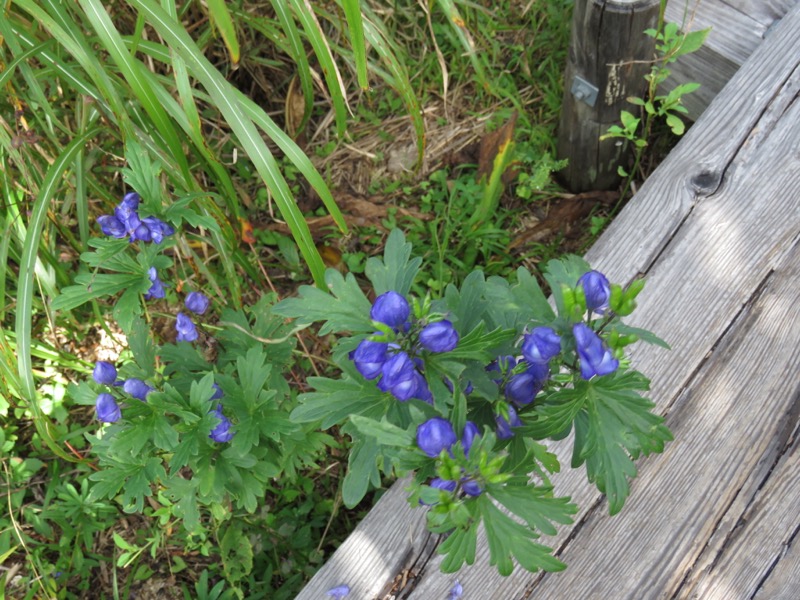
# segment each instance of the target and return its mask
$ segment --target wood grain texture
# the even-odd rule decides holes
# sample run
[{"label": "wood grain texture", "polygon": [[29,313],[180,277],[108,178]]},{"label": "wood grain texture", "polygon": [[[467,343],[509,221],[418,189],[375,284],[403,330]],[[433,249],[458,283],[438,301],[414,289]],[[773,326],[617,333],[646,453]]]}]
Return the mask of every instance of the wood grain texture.
[{"label": "wood grain texture", "polygon": [[[602,590],[601,598],[657,598],[665,589],[677,592],[689,569],[712,567],[717,557],[702,554],[704,545],[719,553],[740,518],[748,510],[780,452],[799,376],[796,354],[800,323],[796,291],[800,214],[800,4],[787,15],[665,161],[587,255],[588,260],[615,281],[626,282],[643,272],[649,280],[631,324],[652,329],[673,344],[673,352],[637,345],[632,354],[633,365],[652,378],[652,396],[678,438],[663,455],[637,462],[641,475],[634,483],[629,505],[611,520],[598,492],[585,482],[585,472],[568,470],[554,479],[557,494],[570,494],[581,509],[575,526],[541,542],[558,548],[570,567],[564,573],[542,577],[518,570],[505,579],[488,566],[488,549],[482,543],[475,565],[452,576],[439,573],[439,556],[430,556],[432,538],[424,538],[424,511],[409,509],[401,481],[392,488],[298,598],[320,598],[329,588],[346,582],[354,589],[348,600],[386,598],[394,580],[413,564],[414,583],[398,591],[396,597],[418,600],[446,598],[456,576],[464,586],[466,598],[583,598]],[[779,588],[797,581],[797,553],[788,552],[763,585]],[[562,459],[569,454],[570,439],[552,445]]]},{"label": "wood grain texture", "polygon": [[[800,526],[800,438],[795,437],[793,446],[781,459],[772,471],[745,511],[741,513],[735,528],[730,531],[721,548],[705,547],[703,554],[714,560],[703,570],[695,569],[682,584],[678,598],[682,599],[723,597],[736,598],[749,598],[761,596],[773,600],[781,595],[781,590],[792,591],[795,600],[800,589],[800,570],[796,554],[790,554]],[[795,302],[789,289],[786,302]],[[787,421],[796,421],[797,415],[793,413]],[[794,410],[800,407],[795,399]]]}]

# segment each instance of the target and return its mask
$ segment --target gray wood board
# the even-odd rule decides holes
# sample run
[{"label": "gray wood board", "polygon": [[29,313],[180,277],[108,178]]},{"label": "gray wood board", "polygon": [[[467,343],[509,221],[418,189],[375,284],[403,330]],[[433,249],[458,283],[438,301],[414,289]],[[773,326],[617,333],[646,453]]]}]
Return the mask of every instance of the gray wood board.
[{"label": "gray wood board", "polygon": [[664,92],[670,91],[679,84],[690,82],[701,83],[700,89],[684,98],[684,103],[691,118],[696,120],[749,56],[762,42],[771,26],[795,4],[797,0],[776,0],[769,2],[758,0],[672,0],[667,4],[666,19],[679,24],[692,31],[711,27],[711,31],[704,46],[695,53],[681,57],[670,68],[673,75],[663,84]]},{"label": "gray wood board", "polygon": [[[632,355],[636,366],[653,378],[653,396],[662,412],[667,410],[769,272],[779,265],[785,249],[790,247],[798,228],[797,129],[800,120],[792,103],[800,83],[795,72],[800,53],[800,11],[796,9],[787,16],[660,167],[588,254],[587,259],[616,281],[628,281],[639,273],[647,273],[649,281],[635,315],[637,324],[650,327],[674,344],[671,354],[654,348],[639,349]],[[297,598],[319,598],[328,589],[345,582],[352,586],[354,600],[381,597],[412,563],[417,565],[410,575],[422,575],[407,588],[413,598],[445,598],[455,576],[438,573],[438,556],[425,563],[430,547],[424,537],[424,511],[409,509],[400,482],[383,497],[363,523]],[[489,567],[485,546],[475,564],[457,575],[474,598],[520,598],[537,577],[520,571],[503,580]],[[566,472],[556,482],[558,492],[571,494],[582,509],[577,521],[587,517],[586,532],[597,527],[602,509],[596,491],[585,484],[583,472]],[[559,547],[565,543],[572,530],[564,528],[555,539],[542,541]],[[645,488],[635,481],[632,502]],[[642,461],[642,470],[656,468],[645,466],[656,461]],[[556,447],[563,456],[568,443]],[[574,543],[582,544],[583,530]],[[569,578],[570,570],[555,577]]]}]

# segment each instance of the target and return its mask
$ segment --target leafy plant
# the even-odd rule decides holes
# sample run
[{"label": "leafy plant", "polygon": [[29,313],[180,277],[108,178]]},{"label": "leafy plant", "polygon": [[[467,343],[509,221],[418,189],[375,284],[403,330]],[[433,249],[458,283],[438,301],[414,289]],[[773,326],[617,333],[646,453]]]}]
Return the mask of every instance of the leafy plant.
[{"label": "leafy plant", "polygon": [[377,297],[371,304],[353,278],[329,269],[326,274],[330,294],[311,287],[300,287],[300,297],[281,301],[273,310],[302,324],[320,321],[322,333],[345,333],[331,353],[342,374],[339,378],[310,377],[314,391],[302,395],[290,418],[297,423],[321,423],[324,429],[336,425],[352,439],[348,472],[343,483],[343,502],[354,507],[381,478],[412,471],[416,474],[409,503],[429,505],[428,524],[431,531],[450,535],[438,550],[446,555],[441,568],[448,572],[474,562],[478,525],[484,523],[492,562],[504,576],[512,572],[515,559],[524,569],[556,571],[565,568],[537,538],[556,531],[555,525],[569,523],[577,508],[565,497],[554,497],[548,475],[560,469],[558,461],[542,442],[548,438],[562,439],[574,428],[573,469],[585,464],[588,478],[606,495],[611,515],[620,511],[629,493],[628,479],[636,474],[634,459],[661,450],[671,435],[662,418],[649,412],[654,405],[640,394],[648,390],[647,378],[627,366],[623,348],[639,339],[666,345],[651,333],[624,325],[621,318],[631,314],[644,283],[639,280],[623,290],[575,256],[549,263],[545,277],[554,293],[554,311],[531,274],[519,268],[515,283],[474,270],[459,286],[448,285],[439,299],[409,295],[421,264],[397,229],[387,240],[384,257],[368,259],[365,272]]},{"label": "leafy plant", "polygon": [[656,57],[649,73],[645,75],[648,87],[644,98],[632,97],[627,99],[631,104],[640,107],[640,116],[627,111],[621,111],[621,125],[612,125],[601,139],[614,138],[623,138],[633,145],[634,161],[630,172],[620,165],[618,169],[620,176],[627,178],[622,196],[624,197],[640,164],[644,151],[650,139],[653,126],[656,121],[663,119],[674,135],[681,136],[685,130],[685,125],[681,115],[685,115],[688,111],[681,103],[682,98],[698,89],[701,84],[689,82],[678,85],[666,94],[658,94],[659,87],[671,76],[670,65],[680,57],[695,52],[704,44],[710,29],[681,33],[678,24],[664,22],[664,13],[666,6],[666,0],[662,0],[657,28],[645,30],[645,34],[655,39]]}]

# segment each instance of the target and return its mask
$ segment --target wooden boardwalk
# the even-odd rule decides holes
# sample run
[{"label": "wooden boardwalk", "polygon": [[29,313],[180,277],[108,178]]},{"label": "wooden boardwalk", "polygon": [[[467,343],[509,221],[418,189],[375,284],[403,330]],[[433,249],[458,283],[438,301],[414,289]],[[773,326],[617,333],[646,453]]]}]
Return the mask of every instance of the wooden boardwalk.
[{"label": "wooden boardwalk", "polygon": [[692,82],[702,83],[700,89],[686,97],[684,103],[694,121],[763,41],[774,26],[799,0],[669,0],[665,15],[666,20],[681,25],[684,30],[699,30],[711,27],[711,31],[703,47],[695,53],[682,57],[671,67],[673,75],[664,86],[667,91],[679,83]]},{"label": "wooden boardwalk", "polygon": [[[456,578],[463,584],[464,600],[554,599],[640,599],[797,600],[800,594],[800,433],[800,3],[782,19],[587,255],[587,259],[613,281],[626,282],[643,273],[648,281],[631,324],[651,329],[671,343],[672,351],[641,345],[633,346],[633,365],[652,378],[651,396],[676,437],[663,454],[638,461],[639,477],[633,482],[631,496],[621,514],[609,518],[604,498],[586,482],[584,469],[554,476],[557,495],[570,495],[581,508],[574,525],[561,528],[555,537],[542,539],[569,565],[565,572],[554,574],[531,574],[519,569],[505,579],[488,566],[488,548],[479,545],[476,564],[450,576],[441,574],[436,547],[441,538],[426,533],[423,509],[409,508],[402,480],[393,486],[297,598],[301,600],[323,600],[328,589],[346,583],[353,589],[347,600],[393,599],[445,600]],[[552,445],[568,465],[570,439]]]}]

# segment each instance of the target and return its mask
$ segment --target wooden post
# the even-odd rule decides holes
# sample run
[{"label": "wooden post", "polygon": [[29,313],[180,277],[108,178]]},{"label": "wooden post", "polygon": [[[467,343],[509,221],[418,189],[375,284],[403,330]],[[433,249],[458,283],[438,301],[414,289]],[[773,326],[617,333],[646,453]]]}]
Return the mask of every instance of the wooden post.
[{"label": "wooden post", "polygon": [[557,147],[558,157],[568,159],[569,165],[558,174],[566,187],[576,193],[591,190],[608,190],[620,182],[617,170],[628,150],[619,138],[599,141],[610,125],[619,123],[621,109],[633,112],[636,107],[625,101],[628,96],[641,96],[647,87],[643,77],[649,70],[654,50],[654,40],[644,34],[645,29],[657,27],[659,0],[575,0],[570,47],[565,74],[564,97],[561,113]]}]

